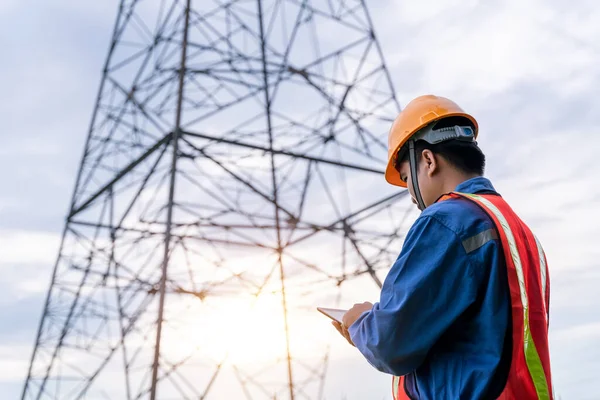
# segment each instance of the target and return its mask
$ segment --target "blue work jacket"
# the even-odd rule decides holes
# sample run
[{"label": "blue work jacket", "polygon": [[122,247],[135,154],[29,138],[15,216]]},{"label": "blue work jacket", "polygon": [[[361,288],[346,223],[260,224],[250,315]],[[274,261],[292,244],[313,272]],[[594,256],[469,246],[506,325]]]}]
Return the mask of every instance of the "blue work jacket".
[{"label": "blue work jacket", "polygon": [[[397,376],[405,375],[405,388],[412,399],[481,399],[496,398],[505,386],[510,366],[512,345],[510,299],[506,267],[500,241],[485,232],[494,228],[492,220],[476,205],[463,199],[450,199],[433,204],[425,209],[408,232],[400,254],[388,274],[382,288],[379,302],[374,304],[372,310],[364,313],[349,328],[351,339],[370,364],[380,371]],[[458,193],[497,194],[488,178],[478,177],[466,181],[455,187]]]}]

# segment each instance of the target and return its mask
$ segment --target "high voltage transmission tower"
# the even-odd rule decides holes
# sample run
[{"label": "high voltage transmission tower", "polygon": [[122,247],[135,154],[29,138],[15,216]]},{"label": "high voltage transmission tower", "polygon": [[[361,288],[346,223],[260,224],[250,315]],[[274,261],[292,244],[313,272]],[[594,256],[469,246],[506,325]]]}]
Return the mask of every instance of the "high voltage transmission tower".
[{"label": "high voltage transmission tower", "polygon": [[65,228],[23,392],[23,399],[234,399],[321,399],[329,360],[329,343],[321,339],[326,326],[311,323],[317,305],[333,305],[353,290],[352,300],[357,300],[356,291],[378,286],[400,250],[409,205],[400,199],[406,194],[385,184],[382,172],[385,164],[387,131],[399,107],[364,1],[325,0],[151,1],[121,0]]}]

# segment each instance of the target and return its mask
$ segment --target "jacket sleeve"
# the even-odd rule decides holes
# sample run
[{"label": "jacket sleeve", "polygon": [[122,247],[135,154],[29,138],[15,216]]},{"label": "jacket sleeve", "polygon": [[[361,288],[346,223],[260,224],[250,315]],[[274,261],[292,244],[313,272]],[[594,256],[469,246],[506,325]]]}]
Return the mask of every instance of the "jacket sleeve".
[{"label": "jacket sleeve", "polygon": [[372,310],[364,313],[349,328],[351,338],[358,349],[374,367],[383,372],[399,376],[412,372],[422,363],[428,352],[440,337],[449,327],[476,299],[477,285],[472,275],[471,266],[458,235],[432,216],[421,216],[410,229],[400,254],[387,276],[383,285],[379,302],[374,304]]}]

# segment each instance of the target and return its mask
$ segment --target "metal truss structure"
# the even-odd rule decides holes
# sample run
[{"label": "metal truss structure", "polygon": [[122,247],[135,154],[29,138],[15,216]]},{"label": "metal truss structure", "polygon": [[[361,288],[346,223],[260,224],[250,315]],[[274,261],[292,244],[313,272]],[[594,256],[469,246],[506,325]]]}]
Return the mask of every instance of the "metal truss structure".
[{"label": "metal truss structure", "polygon": [[334,305],[351,291],[376,289],[400,250],[410,203],[400,200],[406,193],[385,184],[382,172],[385,165],[387,130],[399,107],[364,0],[173,0],[153,1],[121,0],[63,236],[23,392],[22,399],[229,399],[322,399],[329,357],[329,344],[312,322],[315,305]]}]

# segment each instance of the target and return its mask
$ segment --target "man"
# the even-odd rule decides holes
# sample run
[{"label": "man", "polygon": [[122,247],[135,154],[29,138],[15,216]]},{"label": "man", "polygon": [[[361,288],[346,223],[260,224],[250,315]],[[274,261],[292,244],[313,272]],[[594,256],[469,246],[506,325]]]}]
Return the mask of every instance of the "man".
[{"label": "man", "polygon": [[548,348],[548,318],[549,284],[545,255],[537,239],[495,190],[489,180],[483,177],[485,157],[477,145],[478,125],[474,118],[449,99],[435,96],[421,96],[408,104],[394,122],[389,133],[388,163],[384,178],[391,184],[407,188],[422,213],[407,234],[401,253],[386,277],[378,303],[357,304],[344,315],[343,324],[334,323],[337,329],[377,369],[393,376],[393,394],[395,399],[553,399]]}]

